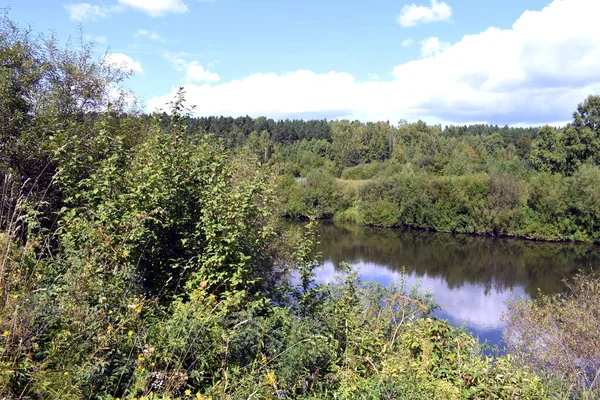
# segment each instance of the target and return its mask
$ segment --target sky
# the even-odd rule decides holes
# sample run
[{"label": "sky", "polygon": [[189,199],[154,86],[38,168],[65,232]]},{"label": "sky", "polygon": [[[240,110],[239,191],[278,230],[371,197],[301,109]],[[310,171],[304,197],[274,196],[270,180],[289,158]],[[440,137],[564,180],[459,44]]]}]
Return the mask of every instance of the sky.
[{"label": "sky", "polygon": [[20,24],[45,32],[53,31],[62,39],[75,36],[80,28],[87,39],[95,41],[98,58],[135,72],[126,85],[136,93],[147,112],[165,109],[178,87],[184,86],[188,105],[196,105],[196,115],[265,116],[276,119],[297,118],[357,119],[363,121],[424,121],[437,124],[489,123],[503,125],[559,125],[569,121],[578,104],[590,95],[600,93],[600,30],[597,19],[600,14],[600,0],[183,0],[63,0],[9,0],[0,6],[10,8],[9,17]]}]

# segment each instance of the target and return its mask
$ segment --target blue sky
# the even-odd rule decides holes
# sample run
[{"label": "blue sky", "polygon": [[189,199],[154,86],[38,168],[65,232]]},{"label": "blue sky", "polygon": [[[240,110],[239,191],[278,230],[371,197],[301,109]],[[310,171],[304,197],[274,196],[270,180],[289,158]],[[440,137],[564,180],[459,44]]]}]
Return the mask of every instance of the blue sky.
[{"label": "blue sky", "polygon": [[109,61],[133,69],[137,74],[126,83],[139,97],[148,111],[161,108],[179,86],[185,86],[189,103],[196,104],[199,115],[264,115],[275,118],[316,117],[398,121],[422,119],[432,123],[462,123],[537,124],[567,121],[578,103],[590,94],[600,93],[600,30],[597,26],[600,4],[599,0],[345,0],[202,0],[66,0],[62,2],[35,0],[8,1],[11,19],[43,31],[53,30],[62,38],[75,35],[80,24],[86,36],[96,41],[99,58],[108,47],[110,52]]}]

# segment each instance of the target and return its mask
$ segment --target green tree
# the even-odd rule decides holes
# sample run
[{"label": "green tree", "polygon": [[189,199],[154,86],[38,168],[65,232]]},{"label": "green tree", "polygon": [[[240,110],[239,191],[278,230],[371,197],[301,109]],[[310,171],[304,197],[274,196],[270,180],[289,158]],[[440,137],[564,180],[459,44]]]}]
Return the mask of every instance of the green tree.
[{"label": "green tree", "polygon": [[[33,32],[14,23],[5,11],[0,17],[0,173],[5,177],[10,177],[30,201],[36,201],[45,207],[39,209],[49,220],[52,209],[60,206],[64,196],[52,185],[58,170],[67,163],[77,166],[77,173],[81,179],[88,176],[97,161],[104,157],[103,150],[106,143],[100,143],[93,131],[101,113],[110,110],[111,123],[107,125],[108,119],[104,120],[104,129],[122,129],[131,121],[126,114],[128,94],[121,86],[128,73],[106,62],[106,58],[96,59],[93,54],[93,46],[81,38],[77,41],[69,40],[66,46],[61,46],[54,34],[49,36]],[[125,143],[130,145],[136,141],[134,136],[125,139]]]},{"label": "green tree", "polygon": [[573,123],[565,128],[563,134],[563,140],[565,149],[566,157],[564,172],[571,174],[583,163],[587,161],[600,165],[600,96],[589,96],[583,103],[579,104],[577,110],[573,115]]},{"label": "green tree", "polygon": [[556,129],[549,126],[544,126],[539,133],[538,139],[534,142],[530,157],[531,162],[537,170],[547,172],[561,172],[565,169],[566,155],[566,151],[562,142],[562,139]]}]

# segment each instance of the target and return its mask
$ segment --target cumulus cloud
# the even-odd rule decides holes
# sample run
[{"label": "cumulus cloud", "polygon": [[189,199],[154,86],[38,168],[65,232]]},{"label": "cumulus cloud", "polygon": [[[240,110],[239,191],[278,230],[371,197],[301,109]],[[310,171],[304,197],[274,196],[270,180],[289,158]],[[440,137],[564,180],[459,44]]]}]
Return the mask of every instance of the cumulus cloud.
[{"label": "cumulus cloud", "polygon": [[450,43],[440,41],[438,37],[429,37],[421,42],[421,55],[424,57],[429,57],[434,56],[440,53],[447,48],[450,47]]},{"label": "cumulus cloud", "polygon": [[180,0],[118,0],[120,4],[139,10],[153,17],[158,17],[173,13],[184,13],[189,11],[187,5]]},{"label": "cumulus cloud", "polygon": [[187,66],[186,71],[186,79],[190,81],[197,82],[203,82],[212,83],[220,81],[220,78],[218,74],[205,69],[202,65],[195,61],[191,61]]},{"label": "cumulus cloud", "polygon": [[442,1],[438,3],[438,0],[431,0],[431,6],[429,7],[415,4],[405,5],[402,9],[398,19],[399,24],[404,27],[412,27],[421,23],[425,24],[426,23],[449,20],[452,15],[452,8],[446,3]]},{"label": "cumulus cloud", "polygon": [[132,58],[125,54],[121,53],[109,53],[104,58],[104,62],[109,65],[118,68],[136,73],[142,74],[144,71],[139,61],[134,61]]},{"label": "cumulus cloud", "polygon": [[[283,73],[257,73],[243,78],[211,85],[185,84],[189,103],[197,105],[198,113],[205,115],[243,115],[279,117],[310,116],[375,120],[423,119],[432,123],[457,123],[486,122],[504,124],[537,124],[569,120],[576,105],[591,94],[600,94],[600,31],[595,17],[600,14],[600,0],[556,0],[540,11],[525,11],[510,29],[490,28],[476,35],[468,35],[450,46],[437,46],[434,56],[411,61],[393,67],[393,80],[360,82],[353,75],[343,72],[318,73],[302,70]],[[162,108],[173,97],[174,92],[148,100],[149,110]],[[182,59],[180,69],[189,64]]]}]

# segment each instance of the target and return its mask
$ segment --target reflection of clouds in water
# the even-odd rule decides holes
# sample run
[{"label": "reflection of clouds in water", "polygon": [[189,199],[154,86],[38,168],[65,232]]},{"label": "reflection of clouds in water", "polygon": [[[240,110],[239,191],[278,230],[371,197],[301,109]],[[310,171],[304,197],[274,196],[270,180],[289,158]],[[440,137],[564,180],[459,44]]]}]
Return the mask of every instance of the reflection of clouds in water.
[{"label": "reflection of clouds in water", "polygon": [[[506,308],[505,302],[512,297],[527,297],[522,286],[515,287],[512,291],[493,289],[486,291],[485,285],[466,283],[457,288],[449,288],[448,283],[442,277],[431,277],[427,276],[419,277],[412,273],[407,273],[405,278],[408,289],[420,282],[421,289],[430,291],[441,308],[437,315],[443,318],[447,318],[454,325],[464,325],[479,335],[486,336],[485,332],[500,334],[504,327],[504,323],[499,319]],[[392,271],[382,266],[370,263],[357,262],[355,266],[363,281],[374,281],[386,286],[396,283],[400,283],[401,273],[396,271]],[[326,261],[323,266],[317,272],[317,282],[322,283],[333,283],[339,275],[330,261]]]}]

